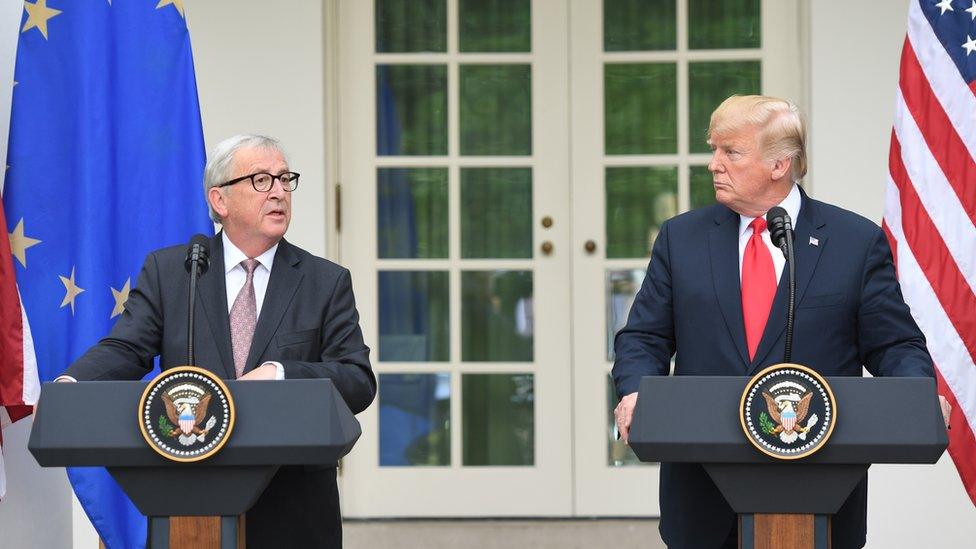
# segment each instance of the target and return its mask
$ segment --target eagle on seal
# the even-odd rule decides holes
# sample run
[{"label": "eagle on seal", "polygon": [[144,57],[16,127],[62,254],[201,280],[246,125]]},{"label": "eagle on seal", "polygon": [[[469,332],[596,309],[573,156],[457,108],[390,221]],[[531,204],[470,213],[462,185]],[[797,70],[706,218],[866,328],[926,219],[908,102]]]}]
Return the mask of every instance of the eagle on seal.
[{"label": "eagle on seal", "polygon": [[[172,436],[180,435],[181,443],[184,439],[203,440],[212,425],[208,425],[204,430],[198,427],[205,419],[212,394],[208,393],[201,398],[194,409],[189,402],[184,401],[177,405],[169,394],[164,392],[162,396],[167,416],[172,423],[178,426],[167,435]],[[189,442],[184,444],[193,444]]]},{"label": "eagle on seal", "polygon": [[805,428],[801,424],[807,416],[813,393],[809,392],[794,403],[794,399],[782,398],[778,402],[769,392],[763,392],[769,413],[772,419],[777,425],[770,434],[777,436],[785,443],[793,443],[798,437],[805,440],[807,431],[818,421],[815,413],[812,417]]}]

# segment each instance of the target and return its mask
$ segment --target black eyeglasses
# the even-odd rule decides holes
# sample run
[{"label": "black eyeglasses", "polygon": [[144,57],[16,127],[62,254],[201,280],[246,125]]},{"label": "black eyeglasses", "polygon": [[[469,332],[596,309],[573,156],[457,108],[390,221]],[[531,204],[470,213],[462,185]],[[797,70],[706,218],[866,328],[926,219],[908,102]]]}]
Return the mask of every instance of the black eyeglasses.
[{"label": "black eyeglasses", "polygon": [[289,192],[294,191],[297,187],[300,174],[295,172],[285,172],[278,175],[274,175],[264,172],[258,172],[227,181],[215,186],[218,188],[229,186],[250,179],[253,188],[258,192],[269,192],[273,186],[275,180],[279,180],[284,191]]}]

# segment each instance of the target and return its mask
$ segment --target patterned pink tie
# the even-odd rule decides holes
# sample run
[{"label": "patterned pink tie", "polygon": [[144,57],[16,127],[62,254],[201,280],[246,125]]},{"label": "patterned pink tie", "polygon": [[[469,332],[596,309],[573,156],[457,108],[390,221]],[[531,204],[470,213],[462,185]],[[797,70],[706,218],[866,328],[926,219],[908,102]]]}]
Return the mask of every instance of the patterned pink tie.
[{"label": "patterned pink tie", "polygon": [[259,263],[257,259],[249,258],[240,263],[246,272],[246,281],[238,294],[230,311],[229,316],[231,331],[232,346],[236,373],[238,379],[243,374],[256,325],[256,301],[253,280],[254,271]]}]

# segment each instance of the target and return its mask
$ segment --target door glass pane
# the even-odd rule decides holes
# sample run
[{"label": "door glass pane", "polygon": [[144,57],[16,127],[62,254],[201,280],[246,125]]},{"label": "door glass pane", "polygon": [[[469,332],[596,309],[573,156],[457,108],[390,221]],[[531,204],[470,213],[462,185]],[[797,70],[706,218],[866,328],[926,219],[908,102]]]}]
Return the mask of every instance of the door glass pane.
[{"label": "door glass pane", "polygon": [[533,331],[534,327],[533,296],[533,271],[497,271],[462,271],[462,361],[481,361],[512,362],[533,360]]},{"label": "door glass pane", "polygon": [[380,433],[379,438],[380,466],[391,466],[450,465],[450,399],[451,395],[450,376],[447,372],[431,374],[382,374],[378,375],[379,421]]},{"label": "door glass pane", "polygon": [[447,271],[379,271],[379,361],[449,361],[449,351],[449,283]]},{"label": "door glass pane", "polygon": [[381,53],[422,52],[446,52],[447,46],[446,15],[446,0],[375,0],[375,22],[376,52]]},{"label": "door glass pane", "polygon": [[710,151],[707,142],[707,133],[711,114],[718,105],[728,97],[734,94],[742,95],[757,94],[761,92],[761,70],[759,61],[734,61],[730,62],[689,62],[689,100],[690,118],[689,149],[694,153]]},{"label": "door glass pane", "polygon": [[677,167],[608,167],[605,172],[606,186],[606,258],[639,258],[648,257],[660,226],[663,222],[677,213]]},{"label": "door glass pane", "polygon": [[604,78],[605,150],[607,155],[628,154],[676,153],[677,149],[677,84],[675,63],[616,63],[604,65]]},{"label": "door glass pane", "polygon": [[376,89],[377,155],[447,155],[447,69],[446,65],[376,65]]},{"label": "door glass pane", "polygon": [[463,374],[462,379],[462,440],[463,466],[525,466],[534,464],[534,374]]},{"label": "door glass pane", "polygon": [[760,48],[761,44],[761,23],[760,10],[761,0],[688,0],[689,32],[689,49],[700,49]]},{"label": "door glass pane", "polygon": [[606,328],[607,360],[611,362],[614,360],[614,339],[617,332],[625,326],[632,304],[645,276],[645,269],[627,269],[623,270],[606,270]]},{"label": "door glass pane", "polygon": [[466,258],[532,258],[532,168],[461,168],[461,257]]},{"label": "door glass pane", "polygon": [[617,429],[614,417],[614,410],[618,402],[612,378],[608,377],[607,382],[607,397],[608,421],[608,465],[614,467],[618,466],[637,465],[642,463],[633,452],[631,447],[618,438],[619,433]]},{"label": "door glass pane", "polygon": [[461,155],[530,155],[532,151],[532,123],[531,68],[529,64],[489,65],[462,65],[460,69],[460,149]]},{"label": "door glass pane", "polygon": [[459,52],[529,52],[531,48],[531,16],[529,0],[459,0]]},{"label": "door glass pane", "polygon": [[611,52],[616,51],[676,50],[676,0],[603,0],[603,23],[604,51]]},{"label": "door glass pane", "polygon": [[448,173],[446,168],[379,168],[377,178],[377,237],[379,258],[448,258]]},{"label": "door glass pane", "polygon": [[690,203],[691,209],[695,209],[716,203],[713,181],[713,176],[706,166],[690,166]]}]

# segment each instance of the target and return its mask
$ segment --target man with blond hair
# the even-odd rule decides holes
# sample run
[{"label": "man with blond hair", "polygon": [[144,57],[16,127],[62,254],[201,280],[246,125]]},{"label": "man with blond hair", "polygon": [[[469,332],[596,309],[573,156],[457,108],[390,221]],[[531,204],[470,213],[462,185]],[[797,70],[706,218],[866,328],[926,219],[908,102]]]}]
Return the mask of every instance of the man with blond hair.
[{"label": "man with blond hair", "polygon": [[[621,436],[627,440],[641,376],[669,374],[671,357],[676,357],[674,375],[750,375],[783,359],[788,279],[782,275],[786,258],[771,242],[764,216],[773,206],[783,207],[794,222],[797,314],[792,359],[829,376],[861,376],[863,367],[876,376],[934,376],[933,366],[923,337],[901,296],[887,240],[878,225],[853,213],[809,198],[798,184],[806,172],[805,129],[797,107],[785,100],[762,96],[732,96],[712,113],[708,136],[713,155],[709,166],[718,203],[665,221],[654,244],[647,275],[633,305],[626,325],[616,336],[613,375],[620,402],[614,413]],[[670,548],[737,547],[737,521],[734,513],[700,464],[662,463],[660,471],[661,535]],[[834,549],[863,547],[866,539],[866,480],[865,476],[832,520],[831,536]]]}]

